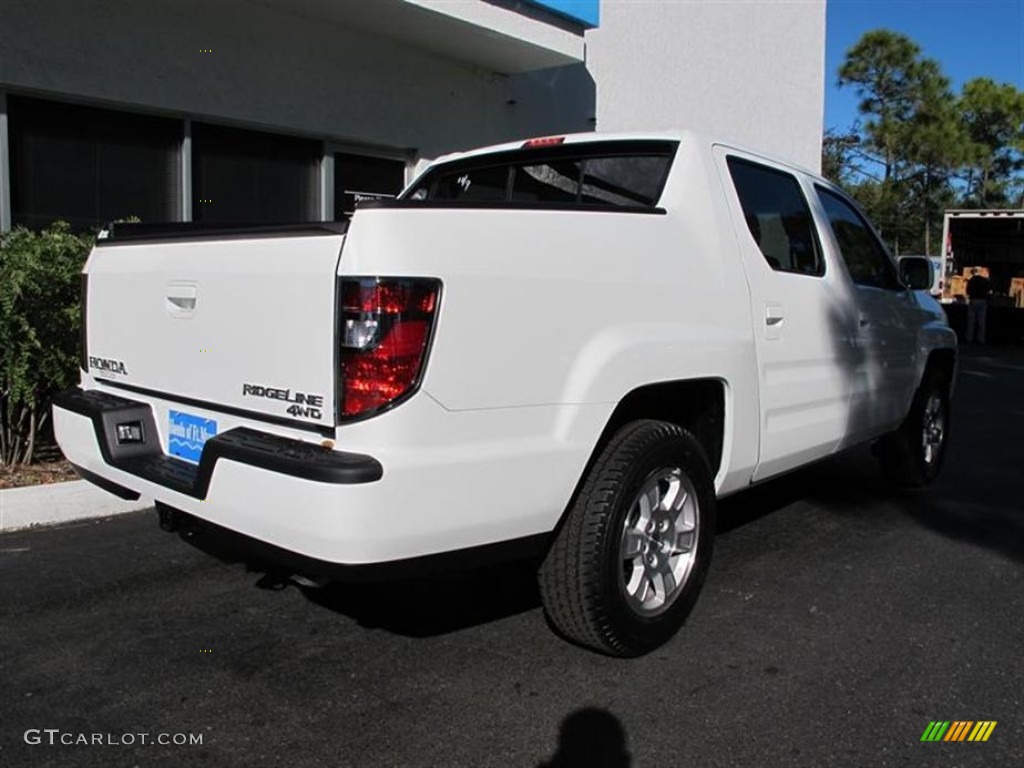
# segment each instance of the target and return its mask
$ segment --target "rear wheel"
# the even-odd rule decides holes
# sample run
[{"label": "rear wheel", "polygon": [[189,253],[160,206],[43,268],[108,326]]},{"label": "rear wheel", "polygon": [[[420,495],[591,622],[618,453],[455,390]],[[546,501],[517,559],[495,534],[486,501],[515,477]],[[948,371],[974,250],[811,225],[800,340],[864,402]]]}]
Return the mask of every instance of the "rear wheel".
[{"label": "rear wheel", "polygon": [[662,644],[674,635],[696,602],[710,562],[714,530],[715,499],[711,471],[700,444],[689,432],[671,423],[643,419],[626,425],[609,442],[587,475],[583,487],[542,566],[539,579],[546,615],[557,630],[571,640],[612,656],[637,656]]},{"label": "rear wheel", "polygon": [[949,387],[945,378],[936,371],[927,373],[915,396],[909,413],[900,428],[882,439],[878,453],[882,470],[891,481],[902,487],[919,488],[926,487],[937,477],[944,459],[950,431]]}]

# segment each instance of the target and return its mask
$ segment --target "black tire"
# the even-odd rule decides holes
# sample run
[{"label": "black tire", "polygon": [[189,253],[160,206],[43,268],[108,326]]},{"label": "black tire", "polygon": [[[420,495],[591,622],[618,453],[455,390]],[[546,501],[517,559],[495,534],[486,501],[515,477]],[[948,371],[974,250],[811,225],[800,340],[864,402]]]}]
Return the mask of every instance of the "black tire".
[{"label": "black tire", "polygon": [[715,497],[712,474],[704,450],[692,434],[672,423],[643,419],[623,426],[605,447],[585,477],[585,483],[571,507],[539,572],[540,592],[547,617],[556,630],[571,641],[609,655],[625,657],[642,655],[666,642],[677,632],[696,602],[710,564],[715,526]]},{"label": "black tire", "polygon": [[900,428],[882,438],[879,445],[878,456],[882,471],[891,482],[900,487],[909,488],[924,488],[933,482],[938,475],[945,457],[950,433],[951,416],[949,398],[949,381],[937,371],[927,371],[914,397],[909,413]]}]

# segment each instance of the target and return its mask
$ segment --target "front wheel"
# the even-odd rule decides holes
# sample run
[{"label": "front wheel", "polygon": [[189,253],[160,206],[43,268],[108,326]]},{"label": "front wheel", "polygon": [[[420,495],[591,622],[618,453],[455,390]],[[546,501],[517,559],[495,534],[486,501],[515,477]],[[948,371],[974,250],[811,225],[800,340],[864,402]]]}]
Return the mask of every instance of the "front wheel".
[{"label": "front wheel", "polygon": [[547,617],[558,631],[572,641],[613,656],[640,656],[665,642],[675,634],[696,602],[710,563],[714,531],[715,499],[711,469],[700,444],[688,431],[668,422],[645,420],[628,423],[612,438],[588,473],[585,482],[539,572],[540,589]]},{"label": "front wheel", "polygon": [[914,398],[908,415],[899,429],[881,439],[878,453],[882,470],[891,481],[902,487],[923,488],[935,480],[941,468],[945,455],[950,432],[949,386],[945,378],[933,371],[926,375]]}]

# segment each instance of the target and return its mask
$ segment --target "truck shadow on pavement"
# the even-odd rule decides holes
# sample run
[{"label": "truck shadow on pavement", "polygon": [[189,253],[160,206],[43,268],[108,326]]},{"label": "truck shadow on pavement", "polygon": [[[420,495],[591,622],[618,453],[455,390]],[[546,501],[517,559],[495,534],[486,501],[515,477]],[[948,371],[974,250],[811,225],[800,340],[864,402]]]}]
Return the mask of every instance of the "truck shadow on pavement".
[{"label": "truck shadow on pavement", "polygon": [[818,469],[818,486],[807,495],[834,510],[865,514],[901,513],[920,526],[951,538],[986,548],[1017,561],[1024,562],[1024,472],[1020,469],[1024,452],[1024,405],[1019,394],[1024,390],[1024,355],[1018,347],[1005,347],[980,354],[973,350],[964,352],[952,406],[952,432],[941,475],[930,488],[916,491],[893,489],[882,477],[866,449],[855,449],[841,461],[829,462]]},{"label": "truck shadow on pavement", "polygon": [[794,503],[811,503],[825,513],[873,521],[883,529],[898,525],[899,517],[947,537],[982,547],[1019,562],[1024,562],[1024,435],[1024,351],[1017,347],[988,348],[964,350],[952,406],[952,432],[942,471],[935,484],[924,490],[895,489],[883,476],[869,447],[857,447],[821,462],[719,502],[718,534],[724,533],[750,523]]},{"label": "truck shadow on pavement", "polygon": [[949,455],[940,481],[930,488],[919,490],[892,489],[885,480],[855,466],[841,470],[837,468],[822,476],[832,483],[811,496],[815,501],[838,513],[891,516],[900,513],[921,527],[951,538],[985,548],[1024,563],[1024,492],[1017,472],[993,470],[995,462],[986,462],[984,452],[979,447],[977,451],[957,450],[959,456]]},{"label": "truck shadow on pavement", "polygon": [[348,616],[364,627],[381,629],[401,635],[416,637],[436,636],[483,624],[535,609],[541,605],[536,579],[537,560],[492,565],[462,572],[447,572],[425,577],[389,581],[343,582],[316,583],[297,575],[253,552],[240,537],[227,530],[204,523],[197,523],[182,530],[179,535],[187,543],[227,564],[242,565],[248,572],[260,575],[255,584],[257,588],[275,591],[296,588],[310,601],[329,610]]},{"label": "truck shadow on pavement", "polygon": [[378,628],[409,637],[436,636],[487,623],[536,609],[541,605],[536,579],[537,562],[530,561],[487,566],[470,571],[448,573],[399,581],[365,584],[338,583],[314,588],[303,588],[305,596],[315,604],[346,615],[368,628]]},{"label": "truck shadow on pavement", "polygon": [[[258,575],[255,587],[268,590],[298,589],[312,603],[351,618],[363,627],[378,629],[409,637],[426,637],[442,635],[538,609],[541,603],[536,577],[540,559],[525,560],[402,580],[358,583],[339,582],[316,585],[253,553],[237,535],[216,526],[198,523],[179,532],[184,541],[227,564],[242,565],[249,572]],[[817,485],[815,470],[800,472],[722,501],[717,531],[724,533],[769,515],[799,500]],[[560,762],[551,765],[576,765]]]}]

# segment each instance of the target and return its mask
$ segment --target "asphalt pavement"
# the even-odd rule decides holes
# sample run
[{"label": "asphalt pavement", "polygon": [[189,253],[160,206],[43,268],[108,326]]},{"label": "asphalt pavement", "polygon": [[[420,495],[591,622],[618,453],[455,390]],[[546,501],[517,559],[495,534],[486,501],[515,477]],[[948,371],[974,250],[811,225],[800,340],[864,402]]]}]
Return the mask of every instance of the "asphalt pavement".
[{"label": "asphalt pavement", "polygon": [[[927,494],[893,493],[863,448],[722,502],[713,566],[703,594],[683,631],[668,645],[641,660],[615,660],[569,645],[549,631],[528,564],[422,581],[318,589],[299,587],[232,556],[220,543],[161,533],[152,511],[54,528],[0,535],[0,764],[7,766],[500,766],[645,767],[658,766],[1024,766],[1024,354],[1018,349],[967,349],[955,401],[955,432],[943,476]],[[997,721],[988,742],[921,742],[922,733],[934,721]]]}]

